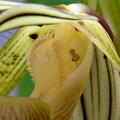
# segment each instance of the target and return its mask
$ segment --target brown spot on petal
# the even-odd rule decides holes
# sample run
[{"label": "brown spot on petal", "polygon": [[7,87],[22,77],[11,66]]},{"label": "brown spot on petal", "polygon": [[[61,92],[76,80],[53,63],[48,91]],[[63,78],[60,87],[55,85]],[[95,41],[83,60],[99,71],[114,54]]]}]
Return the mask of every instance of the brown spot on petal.
[{"label": "brown spot on petal", "polygon": [[18,60],[16,59],[20,56],[18,55],[13,55],[13,60]]},{"label": "brown spot on petal", "polygon": [[79,21],[79,23],[80,25],[84,25],[84,22],[83,21]]},{"label": "brown spot on petal", "polygon": [[78,54],[77,55],[74,49],[72,49],[71,48],[70,53],[72,57],[72,61],[75,62],[77,62],[79,59],[80,58]]},{"label": "brown spot on petal", "polygon": [[28,36],[32,39],[37,39],[38,38],[38,34],[31,34]]},{"label": "brown spot on petal", "polygon": [[4,72],[2,71],[0,71],[0,75],[3,76],[4,76]]},{"label": "brown spot on petal", "polygon": [[102,57],[105,59],[107,59],[107,56],[105,55]]},{"label": "brown spot on petal", "polygon": [[76,32],[79,32],[79,30],[75,27],[74,27]]}]

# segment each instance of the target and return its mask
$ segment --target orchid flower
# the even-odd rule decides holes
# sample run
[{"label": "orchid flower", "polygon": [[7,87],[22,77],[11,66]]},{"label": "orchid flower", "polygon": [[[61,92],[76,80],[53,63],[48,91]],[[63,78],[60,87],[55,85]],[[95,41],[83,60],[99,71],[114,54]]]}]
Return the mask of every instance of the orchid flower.
[{"label": "orchid flower", "polygon": [[[115,118],[116,119],[120,117],[117,110],[114,106],[114,101],[117,106],[119,102],[114,96],[114,92],[117,92],[113,88],[118,88],[116,83],[115,86],[109,87],[109,81],[114,82],[120,80],[119,74],[120,68],[120,60],[113,42],[112,41],[114,37],[110,28],[106,21],[95,11],[91,8],[83,4],[76,4],[52,6],[48,6],[39,4],[26,4],[4,1],[0,1],[0,32],[1,32],[18,27],[21,27],[0,51],[0,95],[7,95],[16,85],[28,69],[33,77],[34,84],[35,82],[35,87],[30,97],[28,98],[13,98],[4,96],[0,96],[1,100],[0,102],[1,108],[3,107],[4,111],[7,110],[7,115],[2,111],[0,114],[1,120],[5,120],[9,119],[16,120],[14,119],[23,120],[29,119],[34,120],[50,120],[59,120],[80,119],[103,119],[107,120],[109,117],[110,119]],[[103,86],[106,86],[105,91],[104,90]],[[110,98],[114,100],[111,103]],[[92,114],[92,110],[97,110],[95,111]],[[110,95],[110,90],[113,92]],[[79,100],[81,95],[82,95],[81,100]],[[111,105],[112,110],[109,109]],[[98,104],[104,101],[104,103]],[[100,109],[104,107],[106,109]],[[100,89],[96,88],[99,86]],[[104,91],[105,93],[102,97]],[[85,111],[82,109],[85,108]]]}]

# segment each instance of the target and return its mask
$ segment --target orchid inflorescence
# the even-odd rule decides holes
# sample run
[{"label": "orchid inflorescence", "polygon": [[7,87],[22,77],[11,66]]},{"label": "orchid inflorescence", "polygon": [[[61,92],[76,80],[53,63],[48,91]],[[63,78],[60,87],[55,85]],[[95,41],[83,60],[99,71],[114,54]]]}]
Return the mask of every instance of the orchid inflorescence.
[{"label": "orchid inflorescence", "polygon": [[[113,42],[114,36],[108,24],[103,17],[94,10],[86,5],[82,4],[59,5],[57,6],[49,6],[38,4],[27,4],[4,1],[0,1],[0,32],[6,31],[10,29],[21,27],[5,45],[0,51],[0,91],[1,95],[7,95],[16,85],[19,81],[21,77],[23,77],[27,70],[32,74],[35,85],[34,90],[29,98],[15,98],[3,96],[0,96],[1,98],[0,104],[5,112],[6,108],[8,113],[6,115],[1,110],[0,115],[0,119],[5,120],[9,119],[16,120],[16,118],[19,120],[41,120],[39,119],[46,120],[50,119],[55,120],[55,119],[60,120],[64,119],[66,120],[70,119],[77,104],[82,94],[87,100],[88,95],[86,91],[90,83],[86,80],[91,78],[96,83],[96,76],[102,81],[99,81],[100,85],[104,82],[107,87],[106,93],[107,95],[103,98],[110,99],[109,90],[108,79],[113,80],[120,80],[119,72],[120,70],[120,59],[117,53],[115,46]],[[105,115],[101,110],[100,115],[106,119],[110,116],[114,116],[109,114],[111,112],[109,107],[107,107],[107,111]],[[87,110],[86,114],[92,118],[90,112]],[[106,106],[109,106],[110,102],[110,101],[105,103]],[[93,116],[98,117],[97,112]],[[95,89],[95,85],[90,89]],[[103,93],[99,92],[100,96]],[[111,93],[111,95],[113,100],[112,91]],[[92,106],[88,105],[89,109]],[[99,99],[103,101],[102,97]],[[81,117],[83,115],[81,111]],[[103,80],[104,78],[107,82]],[[85,86],[87,87],[85,90]],[[96,104],[97,100],[94,104]]]}]

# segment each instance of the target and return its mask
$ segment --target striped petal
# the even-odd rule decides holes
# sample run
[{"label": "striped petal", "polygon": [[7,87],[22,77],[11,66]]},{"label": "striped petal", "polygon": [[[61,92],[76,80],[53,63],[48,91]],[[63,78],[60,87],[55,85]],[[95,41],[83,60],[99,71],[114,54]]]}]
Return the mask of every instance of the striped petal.
[{"label": "striped petal", "polygon": [[49,105],[48,105],[45,103],[39,100],[31,98],[17,98],[4,96],[0,96],[0,120],[50,120],[50,109]]}]

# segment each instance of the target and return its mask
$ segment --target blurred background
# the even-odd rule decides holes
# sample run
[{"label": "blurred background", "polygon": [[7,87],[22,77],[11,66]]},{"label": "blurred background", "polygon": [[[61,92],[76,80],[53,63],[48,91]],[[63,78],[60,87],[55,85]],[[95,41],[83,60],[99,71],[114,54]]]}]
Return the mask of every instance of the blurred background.
[{"label": "blurred background", "polygon": [[[8,95],[10,96],[14,96],[25,97],[30,96],[30,95],[34,88],[34,84],[32,80],[32,78],[29,73],[28,71],[25,76],[21,79],[19,83],[16,87],[16,88],[12,90],[12,92]],[[16,2],[29,3],[36,3],[48,5],[52,5],[65,4],[78,3],[81,1],[79,0],[5,0],[8,1]],[[11,30],[1,33],[0,34],[0,49],[2,48],[5,43],[9,40],[18,29],[19,28]]]}]

